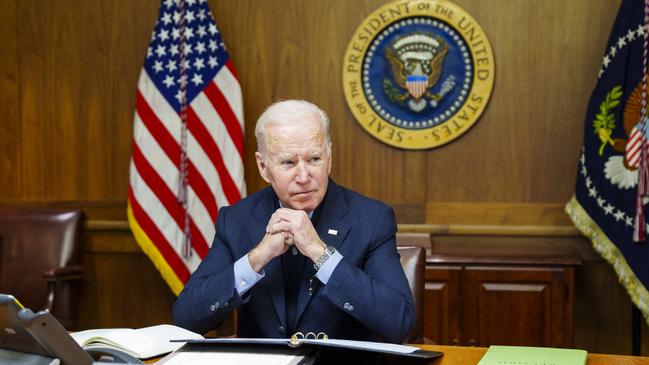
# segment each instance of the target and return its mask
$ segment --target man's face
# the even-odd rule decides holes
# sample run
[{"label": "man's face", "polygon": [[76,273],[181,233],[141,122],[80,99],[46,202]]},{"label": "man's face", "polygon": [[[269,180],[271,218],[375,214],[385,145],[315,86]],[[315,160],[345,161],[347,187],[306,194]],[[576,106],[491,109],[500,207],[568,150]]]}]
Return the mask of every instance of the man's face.
[{"label": "man's face", "polygon": [[325,145],[323,132],[319,123],[314,119],[292,123],[273,123],[268,125],[266,129],[265,142],[266,150],[264,155],[258,151],[255,155],[260,174],[265,181],[271,184],[273,189],[284,207],[306,211],[313,211],[321,203],[327,190],[328,178],[331,167],[331,155],[329,146]]}]

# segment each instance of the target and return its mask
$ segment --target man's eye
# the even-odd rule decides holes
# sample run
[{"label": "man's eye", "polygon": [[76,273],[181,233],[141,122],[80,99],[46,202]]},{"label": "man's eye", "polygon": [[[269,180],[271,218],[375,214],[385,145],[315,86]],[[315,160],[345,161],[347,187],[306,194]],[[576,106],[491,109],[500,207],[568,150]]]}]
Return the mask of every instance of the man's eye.
[{"label": "man's eye", "polygon": [[286,166],[293,166],[294,164],[294,162],[293,161],[285,160],[287,161],[283,161],[282,160],[281,165]]},{"label": "man's eye", "polygon": [[321,159],[321,157],[312,157],[310,160],[310,162],[319,162]]}]

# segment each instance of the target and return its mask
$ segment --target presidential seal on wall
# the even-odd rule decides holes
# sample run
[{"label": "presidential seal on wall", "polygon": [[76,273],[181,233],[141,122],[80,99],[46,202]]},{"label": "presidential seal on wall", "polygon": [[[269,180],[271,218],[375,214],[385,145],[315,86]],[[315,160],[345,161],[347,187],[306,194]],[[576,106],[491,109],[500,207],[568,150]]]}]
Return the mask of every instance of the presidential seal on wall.
[{"label": "presidential seal on wall", "polygon": [[479,118],[486,106],[492,91],[495,71],[493,53],[486,35],[474,18],[457,5],[444,0],[402,0],[390,3],[378,9],[365,19],[353,35],[345,53],[343,63],[343,88],[348,105],[360,125],[372,135],[387,144],[404,149],[426,149],[443,145],[457,138],[468,130]]}]

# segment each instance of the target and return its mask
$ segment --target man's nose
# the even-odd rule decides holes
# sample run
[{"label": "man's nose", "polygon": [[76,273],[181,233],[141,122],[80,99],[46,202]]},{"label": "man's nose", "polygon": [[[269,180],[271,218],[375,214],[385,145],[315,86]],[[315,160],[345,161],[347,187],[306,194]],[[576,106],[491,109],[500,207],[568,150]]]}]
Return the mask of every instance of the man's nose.
[{"label": "man's nose", "polygon": [[296,182],[300,183],[304,183],[308,182],[310,178],[310,174],[309,169],[305,162],[301,161],[297,164],[296,176],[295,178]]}]

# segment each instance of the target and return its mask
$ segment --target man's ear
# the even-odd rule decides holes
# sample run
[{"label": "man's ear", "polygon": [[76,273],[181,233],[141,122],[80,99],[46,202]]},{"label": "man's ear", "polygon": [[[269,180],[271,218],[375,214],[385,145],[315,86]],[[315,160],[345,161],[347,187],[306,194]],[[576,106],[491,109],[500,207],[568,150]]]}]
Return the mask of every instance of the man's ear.
[{"label": "man's ear", "polygon": [[330,175],[331,170],[332,166],[332,155],[331,142],[329,143],[328,152],[328,164],[329,164],[328,168],[327,175]]},{"label": "man's ear", "polygon": [[255,156],[258,169],[261,177],[268,183],[270,183],[269,176],[268,178],[267,166],[261,153],[259,152],[255,152]]}]

